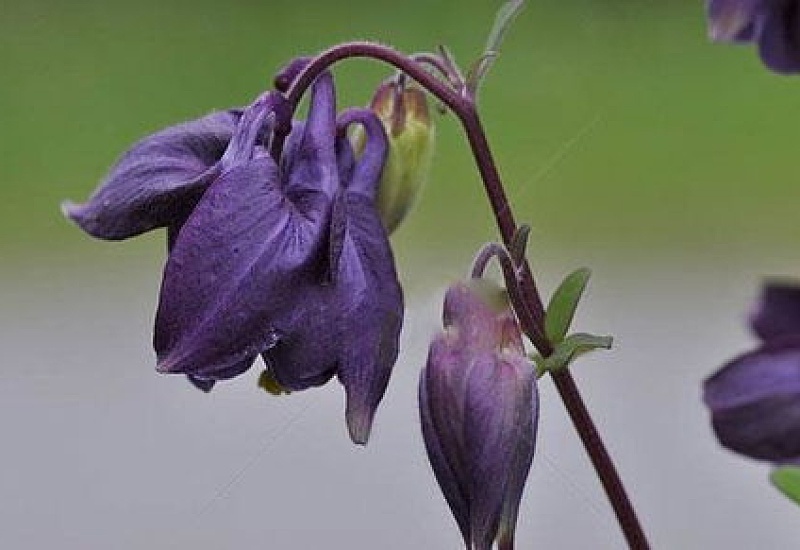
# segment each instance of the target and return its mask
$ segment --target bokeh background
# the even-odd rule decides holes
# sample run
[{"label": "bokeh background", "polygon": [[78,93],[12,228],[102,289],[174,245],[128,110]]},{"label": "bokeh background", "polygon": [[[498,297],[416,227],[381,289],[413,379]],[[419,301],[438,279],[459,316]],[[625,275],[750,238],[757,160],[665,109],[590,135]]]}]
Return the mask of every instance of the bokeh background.
[{"label": "bokeh background", "polygon": [[[439,117],[436,160],[430,185],[414,214],[392,239],[409,302],[401,357],[367,449],[354,448],[346,439],[339,385],[274,399],[255,389],[256,370],[203,396],[179,378],[156,375],[149,338],[164,252],[162,235],[149,235],[123,244],[94,242],[60,217],[59,201],[86,198],[114,159],[137,138],[162,127],[219,108],[246,103],[269,85],[273,71],[289,59],[349,39],[375,39],[412,52],[447,44],[465,66],[479,54],[499,2],[471,0],[346,1],[4,0],[0,13],[0,442],[0,548],[351,548],[459,548],[459,537],[424,458],[415,405],[416,379],[438,320],[444,287],[462,274],[478,245],[496,235],[472,160],[453,116]],[[729,454],[715,444],[700,399],[700,381],[728,358],[754,344],[742,319],[763,275],[799,273],[797,157],[799,81],[766,72],[752,49],[708,44],[701,1],[532,0],[510,33],[481,96],[483,117],[518,217],[534,226],[529,254],[545,290],[575,266],[591,266],[595,274],[577,328],[616,336],[615,350],[586,358],[573,369],[656,548],[796,548],[800,535],[799,511],[767,484],[767,467]],[[539,449],[521,512],[519,548],[611,549],[624,547],[613,516],[549,381],[543,380]],[[364,105],[386,69],[356,60],[336,68],[342,105]]]}]

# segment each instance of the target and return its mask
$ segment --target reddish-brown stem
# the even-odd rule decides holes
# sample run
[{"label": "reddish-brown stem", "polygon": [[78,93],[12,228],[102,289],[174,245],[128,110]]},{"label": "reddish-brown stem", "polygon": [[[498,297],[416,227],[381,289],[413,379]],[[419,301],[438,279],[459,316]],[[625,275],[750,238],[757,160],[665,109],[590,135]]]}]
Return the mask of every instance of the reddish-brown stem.
[{"label": "reddish-brown stem", "polygon": [[[510,246],[518,229],[473,99],[467,91],[453,89],[431,74],[419,63],[389,47],[367,42],[352,42],[333,47],[321,53],[300,73],[288,92],[289,105],[294,108],[305,91],[319,74],[339,60],[354,57],[366,57],[384,61],[406,73],[451,109],[462,123],[483,182],[492,210],[505,245]],[[569,371],[565,370],[553,374],[552,378],[609,499],[629,547],[634,550],[649,550],[649,545],[611,457],[607,451]],[[542,356],[549,356],[554,349],[544,334],[544,307],[527,260],[521,266],[520,283],[521,295],[527,315],[520,315],[521,327]]]},{"label": "reddish-brown stem", "polygon": [[[636,514],[612,460],[587,409],[571,374],[567,369],[552,374],[554,383],[605,490],[630,548],[638,550],[647,550],[649,546]],[[459,115],[465,127],[468,138],[480,170],[503,240],[507,246],[511,244],[517,229],[511,209],[508,202],[477,112],[473,109]],[[523,263],[520,283],[523,299],[535,313],[543,315],[542,303],[538,294],[527,260]],[[550,343],[544,337],[544,346],[537,345],[537,339],[543,337],[541,327],[531,323],[523,316],[519,316],[523,329],[544,357],[553,352]]]}]

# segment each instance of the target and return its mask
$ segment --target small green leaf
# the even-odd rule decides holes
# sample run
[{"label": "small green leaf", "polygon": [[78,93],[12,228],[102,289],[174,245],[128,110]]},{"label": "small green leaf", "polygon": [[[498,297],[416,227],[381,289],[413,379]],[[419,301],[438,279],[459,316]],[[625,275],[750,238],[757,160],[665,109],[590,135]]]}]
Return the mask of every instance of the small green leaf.
[{"label": "small green leaf", "polygon": [[581,268],[570,273],[562,282],[553,294],[547,307],[545,318],[545,332],[550,341],[554,344],[558,344],[563,340],[569,329],[579,302],[592,272],[587,268]]},{"label": "small green leaf", "polygon": [[498,11],[493,26],[489,34],[484,51],[487,54],[496,54],[499,50],[504,37],[517,15],[521,12],[524,5],[524,0],[508,0]]},{"label": "small green leaf", "polygon": [[770,475],[770,482],[785,495],[796,503],[800,504],[800,467],[792,466],[787,466],[774,469]]},{"label": "small green leaf", "polygon": [[477,93],[479,87],[491,67],[498,56],[501,44],[506,34],[517,15],[521,12],[524,5],[524,0],[508,0],[498,11],[492,28],[489,34],[484,51],[480,58],[473,64],[469,71],[466,84],[469,91],[473,94]]},{"label": "small green leaf", "polygon": [[548,371],[553,372],[567,368],[578,356],[597,349],[610,349],[614,339],[610,336],[599,336],[583,333],[576,333],[570,335],[556,346],[552,354],[546,358],[537,370]]}]

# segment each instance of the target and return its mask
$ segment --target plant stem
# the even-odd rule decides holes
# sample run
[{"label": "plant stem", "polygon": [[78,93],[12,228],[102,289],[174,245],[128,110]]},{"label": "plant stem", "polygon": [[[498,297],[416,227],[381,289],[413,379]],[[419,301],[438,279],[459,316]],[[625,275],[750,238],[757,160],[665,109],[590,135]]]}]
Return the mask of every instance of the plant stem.
[{"label": "plant stem", "polygon": [[[585,404],[571,373],[566,369],[551,375],[554,383],[609,499],[629,547],[636,550],[648,550],[649,545],[621,479]],[[504,244],[510,245],[517,230],[517,226],[477,112],[473,109],[459,114],[481,174]],[[536,315],[544,319],[544,310],[527,260],[523,263],[520,283],[523,298]],[[537,327],[525,322],[525,317],[520,317],[523,328],[544,358],[552,353],[552,347],[545,337],[543,348],[536,344],[536,339],[541,335],[543,322]]]},{"label": "plant stem", "polygon": [[[403,71],[446,105],[457,115],[463,126],[483,182],[492,210],[505,245],[510,246],[518,229],[472,96],[464,89],[456,90],[434,76],[416,61],[386,46],[367,42],[352,42],[332,47],[315,57],[298,76],[286,95],[291,108],[295,108],[305,91],[319,74],[338,61],[349,57],[365,57],[381,60]],[[649,545],[614,464],[603,442],[569,371],[565,370],[552,375],[555,385],[609,499],[629,547],[634,550],[649,550]],[[521,327],[542,356],[549,356],[554,349],[544,334],[544,307],[528,262],[524,260],[520,280],[522,307],[527,310],[526,315],[520,315]]]}]

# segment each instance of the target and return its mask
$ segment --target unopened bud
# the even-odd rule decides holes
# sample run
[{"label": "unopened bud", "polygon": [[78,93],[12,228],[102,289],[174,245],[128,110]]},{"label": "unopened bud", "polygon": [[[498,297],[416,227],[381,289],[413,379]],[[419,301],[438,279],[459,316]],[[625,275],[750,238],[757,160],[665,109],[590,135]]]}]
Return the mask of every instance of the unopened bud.
[{"label": "unopened bud", "polygon": [[[369,106],[378,116],[383,124],[389,139],[389,151],[383,170],[376,201],[383,225],[390,234],[398,227],[415,203],[418,195],[428,179],[433,155],[435,129],[432,122],[425,92],[415,86],[391,79],[384,82],[379,86]],[[359,131],[354,138],[356,151],[360,153],[364,145],[364,133]]]},{"label": "unopened bud", "polygon": [[420,376],[419,401],[423,437],[432,469],[453,514],[468,548],[489,550],[496,539],[499,548],[512,548],[519,504],[534,452],[538,415],[538,396],[533,367],[525,355],[520,329],[502,290],[489,281],[473,281],[469,283],[455,283],[447,292],[443,311],[444,330],[433,339],[426,364]]}]

